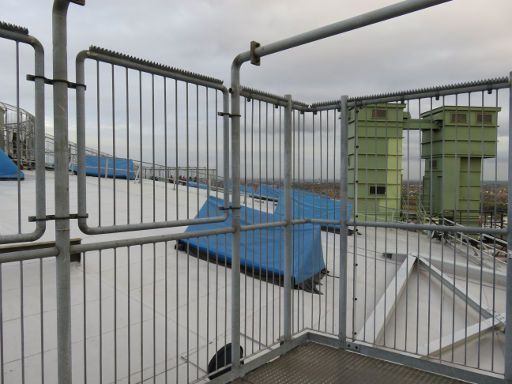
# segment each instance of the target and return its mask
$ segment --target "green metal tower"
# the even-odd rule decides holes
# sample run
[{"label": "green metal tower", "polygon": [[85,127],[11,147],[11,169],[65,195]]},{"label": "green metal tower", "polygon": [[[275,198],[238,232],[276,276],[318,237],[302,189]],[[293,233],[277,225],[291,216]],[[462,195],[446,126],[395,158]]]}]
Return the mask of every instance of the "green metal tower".
[{"label": "green metal tower", "polygon": [[421,157],[425,162],[421,201],[421,209],[427,216],[444,217],[464,225],[479,225],[482,164],[483,159],[496,157],[497,129],[497,114],[502,109],[494,107],[443,106],[421,114],[420,119],[411,119],[409,113],[404,110],[405,104],[391,103],[359,107],[349,112],[348,151],[348,195],[354,205],[353,213],[359,221],[391,221],[400,219],[401,209],[402,171],[402,142],[404,130],[421,130]]},{"label": "green metal tower", "polygon": [[404,121],[408,117],[403,104],[379,104],[352,109],[349,114],[348,147],[348,197],[353,201],[354,207],[353,211],[358,221],[388,221],[399,220],[401,199],[402,169],[402,141]]},{"label": "green metal tower", "polygon": [[425,174],[423,180],[422,202],[426,215],[441,216],[465,225],[479,225],[481,190],[481,184],[482,162],[484,158],[491,158],[496,156],[497,131],[497,114],[502,109],[494,107],[475,107],[443,106],[421,114],[421,118],[431,122],[431,128],[422,129],[421,157],[425,160]]}]

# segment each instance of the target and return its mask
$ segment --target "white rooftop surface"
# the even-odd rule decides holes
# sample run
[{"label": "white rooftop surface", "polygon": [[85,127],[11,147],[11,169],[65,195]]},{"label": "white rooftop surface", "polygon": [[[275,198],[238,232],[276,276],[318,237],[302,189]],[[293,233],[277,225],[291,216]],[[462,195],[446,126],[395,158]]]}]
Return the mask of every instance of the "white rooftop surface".
[{"label": "white rooftop surface", "polygon": [[[174,248],[174,242],[124,248],[87,253],[80,263],[71,263],[73,367],[73,383],[100,382],[100,373],[104,382],[141,382],[141,369],[144,381],[166,382],[187,382],[204,376],[208,361],[218,349],[230,340],[230,318],[231,314],[230,269],[196,258]],[[482,268],[476,257],[467,258],[465,249],[456,249],[422,233],[390,229],[359,228],[360,235],[348,237],[348,328],[356,330],[355,338],[373,343],[375,332],[384,321],[384,311],[389,312],[376,344],[424,355],[445,346],[441,359],[497,372],[503,372],[504,335],[500,328],[482,334],[478,344],[478,331],[470,342],[450,347],[452,336],[456,340],[480,320],[480,313],[454,294],[449,282],[453,277],[455,257],[455,285],[464,293],[468,292],[470,299],[499,314],[505,311],[504,264],[485,258]],[[56,382],[56,324],[55,259],[49,258],[42,262],[43,270],[40,274],[40,260],[23,262],[23,316],[20,301],[20,263],[2,264],[3,363],[6,383],[21,383],[21,333],[24,332],[25,378],[27,383],[41,383],[41,336],[44,340],[44,382]],[[276,343],[282,330],[281,287],[241,274],[241,329],[244,354],[249,355]],[[294,289],[294,333],[309,328],[338,335],[339,235],[322,231],[323,254],[330,274],[322,279],[321,295]],[[143,221],[153,221],[153,189],[155,193],[154,211],[157,222],[165,218],[165,191],[167,187],[167,213],[169,220],[176,218],[176,201],[179,219],[193,218],[206,199],[207,191],[190,188],[187,206],[187,187],[179,187],[177,195],[172,184],[143,180]],[[130,221],[140,223],[141,185],[135,181],[116,180],[116,216],[118,225],[127,222],[127,185],[130,189]],[[0,194],[3,204],[0,219],[0,234],[17,232],[16,182],[0,181]],[[72,219],[71,237],[82,237],[83,243],[184,231],[184,227],[96,236],[92,238],[82,234]],[[101,225],[112,225],[113,209],[113,179],[101,179]],[[22,219],[35,214],[34,174],[27,170],[21,193]],[[87,210],[91,227],[98,222],[98,178],[87,176]],[[415,262],[417,254],[440,269],[443,259],[443,286],[425,265],[409,269]],[[54,173],[47,170],[47,214],[54,214]],[[71,212],[76,214],[76,176],[70,175]],[[54,241],[54,222],[48,222],[47,231],[42,240]],[[407,288],[397,294],[397,305],[393,305],[396,287],[404,280]],[[481,330],[503,318],[488,320],[483,313]],[[42,335],[40,297],[43,297],[44,331]],[[496,269],[496,286],[493,290],[492,271]],[[31,231],[33,223],[23,224],[23,230]],[[466,287],[466,262],[469,266],[469,280]],[[385,252],[395,254],[389,259],[382,256]],[[351,300],[355,285],[357,300]],[[353,264],[357,264],[354,282]],[[479,325],[467,331],[470,335]]]}]

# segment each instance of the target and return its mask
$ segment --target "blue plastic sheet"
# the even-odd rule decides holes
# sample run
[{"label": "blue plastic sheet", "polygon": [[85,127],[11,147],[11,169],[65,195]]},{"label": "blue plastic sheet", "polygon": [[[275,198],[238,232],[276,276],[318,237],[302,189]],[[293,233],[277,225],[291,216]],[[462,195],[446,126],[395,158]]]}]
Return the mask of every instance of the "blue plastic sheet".
[{"label": "blue plastic sheet", "polygon": [[19,176],[19,178],[24,180],[24,174],[13,161],[9,158],[7,154],[0,149],[0,180],[17,180]]},{"label": "blue plastic sheet", "polygon": [[[270,228],[243,232],[241,234],[241,251],[240,260],[242,272],[250,272],[270,280],[276,281],[284,275],[284,228]],[[307,224],[293,227],[293,263],[292,274],[293,284],[299,286],[318,277],[325,269],[321,241],[321,233],[318,226]],[[223,234],[182,240],[178,241],[182,245],[186,245],[206,256],[209,260],[216,259],[221,264],[226,263],[231,265],[232,257],[232,234]],[[280,219],[274,215],[246,207],[240,209],[242,225],[248,225],[276,221]],[[219,209],[223,204],[223,200],[210,196],[200,210],[196,218],[200,218],[223,215],[223,211]],[[194,232],[200,230],[231,228],[232,224],[232,216],[230,211],[227,221],[222,222],[189,226],[185,232]]]},{"label": "blue plastic sheet", "polygon": [[[292,190],[292,215],[293,219],[302,219],[306,218],[315,219],[333,220],[340,221],[340,215],[341,201],[329,198],[330,197],[302,190]],[[283,221],[285,213],[284,195],[284,191],[281,190],[277,205],[274,211],[274,215],[278,216]],[[320,226],[327,230],[338,232],[340,229],[340,224],[326,224]],[[352,212],[352,203],[347,201],[347,219],[350,219]]]}]

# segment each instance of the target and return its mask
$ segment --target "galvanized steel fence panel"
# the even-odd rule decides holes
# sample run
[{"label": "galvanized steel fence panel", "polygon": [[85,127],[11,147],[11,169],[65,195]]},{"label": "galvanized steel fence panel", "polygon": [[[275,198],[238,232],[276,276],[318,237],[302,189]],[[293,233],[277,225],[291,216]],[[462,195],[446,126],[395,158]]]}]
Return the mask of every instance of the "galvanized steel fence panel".
[{"label": "galvanized steel fence panel", "polygon": [[[24,190],[22,181],[23,177],[22,172],[17,172],[13,180],[17,183],[16,192],[16,198],[11,200],[9,209],[13,211],[9,218],[13,224],[1,229],[0,238],[0,244],[36,240],[44,234],[46,226],[45,217],[46,212],[45,191],[44,143],[45,127],[44,74],[44,49],[38,40],[29,34],[27,29],[0,22],[0,36],[2,43],[2,49],[6,54],[2,58],[5,74],[15,81],[6,81],[2,88],[2,94],[11,105],[0,104],[0,149],[13,160],[19,170],[26,168],[30,170],[35,168],[35,174],[27,174],[27,178],[36,177],[35,190]],[[23,201],[28,195],[35,196],[36,203],[35,212],[27,210],[24,206]],[[29,87],[25,84],[27,80],[23,77],[22,69],[32,71],[34,85]],[[21,102],[30,102],[34,107],[34,119],[21,107]],[[30,46],[33,50],[33,54],[25,52],[25,46]],[[28,224],[29,216],[33,217],[34,225]],[[35,64],[25,64],[24,59]],[[7,204],[3,207],[8,208]]]},{"label": "galvanized steel fence panel", "polygon": [[[212,191],[227,190],[224,186],[225,180],[219,176],[229,174],[227,90],[220,80],[139,59],[96,47],[92,47],[77,56],[77,161],[79,226],[84,233],[96,234],[171,227],[223,221],[227,215],[193,220],[194,213],[190,212],[191,203],[195,201],[194,212],[199,210],[205,197]],[[87,184],[95,184],[97,205],[96,214],[90,214],[91,204],[87,205]],[[97,146],[96,163],[91,166],[86,163],[86,144]],[[89,83],[90,94],[87,98],[85,79],[87,59],[94,61],[91,71],[94,80]],[[86,113],[86,100],[95,111],[94,122]],[[97,172],[97,183],[92,183],[85,176]],[[152,195],[150,207],[144,205],[144,194]],[[102,184],[112,191],[112,196],[101,197],[107,194]],[[101,151],[112,152],[111,158],[100,155]],[[178,197],[187,201],[186,206],[179,206]],[[164,204],[157,205],[158,197],[163,197]],[[117,202],[118,195],[126,202],[122,204]],[[86,137],[93,138],[95,142],[86,143]],[[120,159],[126,162],[118,167],[116,163]],[[130,179],[136,179],[140,185],[133,185]],[[107,217],[101,211],[112,210]],[[199,185],[204,185],[205,192],[200,190]],[[92,219],[95,225],[88,224]]]}]

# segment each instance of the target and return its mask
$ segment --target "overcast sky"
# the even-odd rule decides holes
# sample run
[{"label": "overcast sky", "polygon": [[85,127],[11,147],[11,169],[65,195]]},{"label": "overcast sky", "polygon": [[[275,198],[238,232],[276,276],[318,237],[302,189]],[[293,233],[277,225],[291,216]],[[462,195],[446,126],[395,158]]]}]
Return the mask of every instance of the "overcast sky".
[{"label": "overcast sky", "polygon": [[[291,93],[295,99],[311,102],[337,98],[342,94],[353,96],[507,75],[512,68],[512,29],[510,25],[512,0],[456,0],[439,6],[305,46],[264,58],[260,67],[245,65],[242,71],[242,84],[278,94]],[[390,0],[322,1],[212,0],[208,1],[120,0],[87,0],[85,8],[71,4],[68,21],[68,33],[70,65],[70,78],[74,79],[74,58],[79,50],[95,45],[220,78],[228,84],[231,61],[236,54],[248,49],[251,39],[264,44],[394,3]],[[51,74],[51,0],[2,0],[0,20],[24,26],[44,44],[47,54],[47,75]],[[500,137],[500,152],[506,148],[506,138]],[[503,111],[502,118],[508,118],[508,111]]]}]

